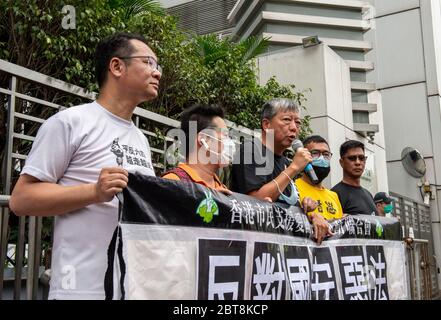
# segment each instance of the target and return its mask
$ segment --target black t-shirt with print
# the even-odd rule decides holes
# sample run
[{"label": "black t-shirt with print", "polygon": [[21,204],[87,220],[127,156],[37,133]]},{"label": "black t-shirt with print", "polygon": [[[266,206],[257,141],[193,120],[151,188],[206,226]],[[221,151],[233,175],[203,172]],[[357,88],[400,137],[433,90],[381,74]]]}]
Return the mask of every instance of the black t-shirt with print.
[{"label": "black t-shirt with print", "polygon": [[337,193],[344,213],[353,215],[358,214],[376,215],[377,213],[376,207],[372,196],[369,191],[362,187],[358,187],[352,186],[342,182],[340,182],[331,189],[333,191]]},{"label": "black t-shirt with print", "polygon": [[[291,162],[284,156],[275,154],[264,146],[259,139],[254,139],[252,140],[246,140],[241,145],[237,153],[233,162],[231,176],[231,190],[235,192],[246,194],[253,191],[260,189],[262,186],[276,178]],[[289,184],[283,192],[288,198],[291,194],[291,185]],[[270,165],[272,160],[274,161],[274,166]],[[240,163],[238,158],[238,157],[240,157]]]}]

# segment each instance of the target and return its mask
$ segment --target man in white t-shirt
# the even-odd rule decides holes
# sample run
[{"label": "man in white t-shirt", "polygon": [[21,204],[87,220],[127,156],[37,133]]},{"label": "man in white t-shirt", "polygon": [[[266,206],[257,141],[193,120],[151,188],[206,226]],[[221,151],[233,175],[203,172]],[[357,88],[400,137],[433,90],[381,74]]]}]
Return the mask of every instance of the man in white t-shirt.
[{"label": "man in white t-shirt", "polygon": [[67,109],[58,113],[46,121],[41,127],[10,199],[10,207],[16,215],[55,216],[55,224],[49,299],[104,299],[104,277],[107,266],[107,249],[118,220],[118,202],[115,196],[127,186],[129,172],[139,172],[146,175],[154,175],[149,144],[146,138],[131,120],[134,110],[138,104],[154,99],[157,95],[162,71],[156,56],[143,37],[134,34],[118,33],[101,42],[96,49],[96,72],[100,93],[96,101]]}]

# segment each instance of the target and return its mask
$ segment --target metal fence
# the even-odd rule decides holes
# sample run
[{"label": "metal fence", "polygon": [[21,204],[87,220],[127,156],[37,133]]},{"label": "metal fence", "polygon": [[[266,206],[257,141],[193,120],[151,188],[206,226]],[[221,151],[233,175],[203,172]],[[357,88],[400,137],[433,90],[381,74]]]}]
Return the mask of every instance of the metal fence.
[{"label": "metal fence", "polygon": [[431,269],[431,264],[433,263],[432,258],[429,253],[429,240],[414,239],[413,241],[409,241],[407,248],[407,255],[409,278],[410,293],[413,300],[429,300],[438,298],[437,286],[434,286]]},{"label": "metal fence", "polygon": [[[9,211],[8,204],[9,196],[13,186],[18,177],[39,127],[48,117],[70,105],[90,102],[96,98],[96,94],[79,87],[28,69],[0,59],[0,101],[7,112],[7,122],[6,145],[2,160],[2,172],[1,187],[3,194],[0,199],[0,300],[5,293],[10,295],[6,298],[21,299],[25,295],[27,299],[40,299],[45,297],[45,293],[39,281],[46,278],[44,272],[50,265],[50,248],[52,241],[51,233],[53,218],[39,217],[17,217]],[[179,127],[181,122],[138,107],[134,111],[133,122],[149,138],[152,154],[152,160],[155,170],[159,173],[166,168],[166,156],[167,148],[175,141],[171,138],[166,136],[166,132],[170,129]],[[248,137],[256,134],[251,130],[227,121],[228,125],[236,137]]]},{"label": "metal fence", "polygon": [[411,295],[412,299],[439,299],[440,297],[437,276],[437,270],[433,244],[433,240],[430,207],[426,205],[395,193],[389,193],[394,200],[394,210],[393,214],[399,218],[402,226],[403,237],[408,238],[414,238],[413,242],[408,244],[407,250],[408,260],[408,267],[410,279]]},{"label": "metal fence", "polygon": [[[0,299],[8,298],[16,300],[20,300],[24,294],[27,299],[36,299],[45,297],[42,293],[44,288],[39,285],[39,280],[45,269],[41,262],[42,253],[41,246],[41,240],[42,217],[19,217],[19,222],[17,228],[17,236],[15,241],[10,241],[11,229],[9,223],[9,219],[12,215],[9,210],[8,205],[9,196],[2,195],[0,198],[0,211],[1,215],[0,226],[0,264],[3,268],[0,271]],[[9,297],[3,297],[4,293],[9,293]],[[28,227],[26,232],[26,226]]]}]

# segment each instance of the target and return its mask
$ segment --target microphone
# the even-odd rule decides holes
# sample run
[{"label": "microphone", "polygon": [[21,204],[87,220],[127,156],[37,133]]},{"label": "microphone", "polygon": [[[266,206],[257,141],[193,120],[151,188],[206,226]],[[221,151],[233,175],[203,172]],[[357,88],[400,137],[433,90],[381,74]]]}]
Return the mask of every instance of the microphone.
[{"label": "microphone", "polygon": [[[312,183],[315,185],[319,183],[319,179],[318,179],[316,174],[311,164],[309,162],[304,169],[304,171],[308,176]],[[303,147],[303,143],[299,139],[295,139],[292,144],[292,149],[293,147],[294,152],[296,152],[298,148],[302,148]]]}]

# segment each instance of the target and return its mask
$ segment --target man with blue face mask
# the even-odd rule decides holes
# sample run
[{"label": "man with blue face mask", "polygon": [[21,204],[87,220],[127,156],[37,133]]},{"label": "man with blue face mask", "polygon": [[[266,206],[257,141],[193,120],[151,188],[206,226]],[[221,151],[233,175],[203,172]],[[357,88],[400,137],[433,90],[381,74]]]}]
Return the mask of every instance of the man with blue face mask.
[{"label": "man with blue face mask", "polygon": [[313,159],[311,163],[319,181],[318,184],[313,184],[307,175],[305,174],[295,182],[298,189],[301,201],[305,197],[309,197],[318,202],[316,209],[308,214],[316,213],[322,215],[326,220],[339,219],[343,217],[343,211],[337,194],[323,186],[322,181],[329,175],[330,169],[330,160],[332,156],[328,143],[322,136],[314,135],[306,138],[303,143],[305,148],[310,152]]}]

